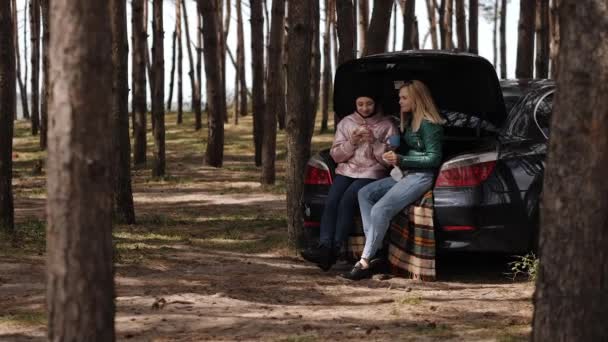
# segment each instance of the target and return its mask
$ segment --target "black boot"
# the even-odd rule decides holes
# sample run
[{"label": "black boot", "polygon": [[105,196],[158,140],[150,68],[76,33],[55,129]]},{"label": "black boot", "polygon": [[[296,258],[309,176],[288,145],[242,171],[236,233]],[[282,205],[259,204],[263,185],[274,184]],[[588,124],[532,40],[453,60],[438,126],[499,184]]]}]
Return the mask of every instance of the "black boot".
[{"label": "black boot", "polygon": [[334,253],[333,248],[321,245],[319,247],[315,248],[308,249],[301,252],[301,256],[306,260],[310,262],[314,263],[324,271],[329,270],[335,263],[337,259],[337,253]]}]

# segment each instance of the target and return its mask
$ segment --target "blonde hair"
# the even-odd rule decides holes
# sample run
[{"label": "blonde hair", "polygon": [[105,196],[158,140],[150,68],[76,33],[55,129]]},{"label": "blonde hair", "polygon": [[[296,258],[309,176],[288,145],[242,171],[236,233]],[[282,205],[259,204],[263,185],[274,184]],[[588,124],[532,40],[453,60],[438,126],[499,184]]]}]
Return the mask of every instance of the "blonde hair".
[{"label": "blonde hair", "polygon": [[[399,89],[407,88],[410,97],[412,101],[412,119],[411,128],[415,133],[419,129],[423,119],[436,124],[444,124],[445,120],[440,115],[434,101],[428,88],[423,82],[416,80],[412,80],[404,83]],[[404,131],[405,127],[405,113],[401,113],[401,130]]]}]

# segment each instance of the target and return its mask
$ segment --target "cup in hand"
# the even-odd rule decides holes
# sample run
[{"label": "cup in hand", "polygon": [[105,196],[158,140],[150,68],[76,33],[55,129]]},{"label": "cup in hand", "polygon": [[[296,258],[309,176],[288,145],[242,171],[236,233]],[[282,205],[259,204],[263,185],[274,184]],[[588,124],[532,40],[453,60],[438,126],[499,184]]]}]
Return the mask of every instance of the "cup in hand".
[{"label": "cup in hand", "polygon": [[392,135],[387,138],[387,148],[390,150],[396,150],[400,145],[401,137],[398,135]]}]

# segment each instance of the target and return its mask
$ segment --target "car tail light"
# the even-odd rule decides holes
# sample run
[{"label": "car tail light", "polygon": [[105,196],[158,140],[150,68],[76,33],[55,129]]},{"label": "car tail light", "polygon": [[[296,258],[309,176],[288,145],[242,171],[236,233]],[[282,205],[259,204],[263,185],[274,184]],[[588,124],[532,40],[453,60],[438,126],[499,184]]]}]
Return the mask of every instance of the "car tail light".
[{"label": "car tail light", "polygon": [[444,164],[441,168],[435,186],[438,187],[464,187],[477,186],[486,180],[494,170],[496,165],[497,156],[497,152],[491,152],[475,155],[465,155],[449,161]]},{"label": "car tail light", "polygon": [[307,165],[305,175],[304,184],[315,185],[332,185],[332,178],[329,169],[325,163],[317,157],[312,157],[309,161]]},{"label": "car tail light", "polygon": [[476,229],[474,226],[444,226],[442,227],[444,231],[472,231]]}]

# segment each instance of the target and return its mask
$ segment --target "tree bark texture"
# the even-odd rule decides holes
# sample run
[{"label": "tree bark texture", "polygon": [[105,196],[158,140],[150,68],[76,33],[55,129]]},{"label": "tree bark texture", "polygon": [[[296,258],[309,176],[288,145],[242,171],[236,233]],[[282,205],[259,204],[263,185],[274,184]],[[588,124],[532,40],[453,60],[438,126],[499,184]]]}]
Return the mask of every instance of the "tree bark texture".
[{"label": "tree bark texture", "polygon": [[[173,33],[172,38],[172,52],[171,65],[169,81],[169,91],[166,108],[167,108],[167,112],[171,110],[171,105],[173,94],[176,66],[176,55],[177,33],[177,27],[178,21],[176,17],[176,26]],[[178,6],[180,2],[176,1],[176,6]],[[176,13],[177,15],[177,10]]]},{"label": "tree bark texture", "polygon": [[313,125],[316,119],[316,115],[318,108],[320,92],[321,64],[320,37],[320,11],[319,0],[312,0],[311,26],[313,30],[313,36],[311,52],[311,75],[312,79],[311,90],[311,98]]},{"label": "tree bark texture", "polygon": [[250,0],[251,24],[251,35],[252,63],[253,79],[252,92],[253,96],[252,100],[253,114],[253,135],[255,151],[255,162],[256,166],[261,166],[262,162],[261,150],[262,146],[263,130],[263,121],[265,108],[264,97],[264,54],[263,21],[263,12],[261,0]]},{"label": "tree bark texture", "polygon": [[583,2],[572,0],[562,0],[560,6],[560,25],[562,35],[560,60],[569,62],[559,64],[559,77],[557,83],[547,161],[544,178],[539,247],[540,263],[534,299],[535,307],[532,336],[534,341],[608,341],[608,281],[608,228],[608,183],[605,178],[608,165],[608,122],[605,109],[608,105],[608,61],[605,57],[608,52],[608,30],[606,26],[608,11],[604,1],[594,0]]},{"label": "tree bark texture", "polygon": [[536,9],[535,1],[520,1],[520,16],[518,26],[518,41],[516,67],[516,78],[533,78],[534,58],[534,41]]},{"label": "tree bark texture", "polygon": [[322,74],[321,97],[321,106],[322,118],[320,132],[322,134],[328,131],[329,103],[331,88],[332,67],[331,58],[331,12],[332,8],[331,4],[332,0],[324,0],[325,16],[325,24],[323,38],[323,69]]},{"label": "tree bark texture", "polygon": [[[282,107],[279,108],[279,112],[277,112],[278,125],[280,130],[284,130],[285,128],[287,99],[287,75],[288,69],[289,39],[289,27],[288,14],[286,13],[283,21],[284,31],[282,58],[282,68],[283,76],[280,81],[280,85],[282,89],[283,98],[284,98]],[[289,0],[285,0],[285,12],[288,7]]]},{"label": "tree bark texture", "polygon": [[286,169],[287,201],[288,241],[291,247],[297,247],[298,236],[302,233],[303,219],[301,205],[305,167],[311,151],[311,139],[314,126],[311,115],[310,91],[311,83],[311,66],[310,61],[311,55],[312,31],[310,20],[312,3],[307,1],[292,1],[289,6],[290,35],[291,49],[299,53],[289,53],[288,92],[288,103],[286,128],[287,136],[287,165]]},{"label": "tree bark texture", "polygon": [[[23,118],[27,119],[30,117],[29,113],[28,100],[26,88],[26,85],[23,80],[21,74],[21,59],[19,41],[18,16],[16,0],[12,0],[13,8],[13,13],[14,41],[15,60],[16,68],[16,76],[18,84],[20,95],[22,108]],[[26,11],[27,3],[24,7],[24,12]],[[25,27],[28,25],[24,25],[24,29]],[[28,44],[25,41],[24,44]],[[16,111],[15,113],[15,119],[16,117]]]},{"label": "tree bark texture", "polygon": [[128,96],[129,92],[128,81],[128,42],[127,31],[126,0],[110,0],[111,12],[112,38],[113,85],[113,95],[112,116],[113,126],[112,130],[114,147],[113,156],[115,158],[113,162],[114,172],[113,178],[114,182],[114,211],[117,222],[131,224],[135,224],[135,216],[132,189],[130,160],[131,152],[129,129]]},{"label": "tree bark texture", "polygon": [[[195,74],[194,60],[193,59],[189,29],[189,24],[186,5],[184,0],[181,1],[182,6],[182,10],[184,22],[184,27],[186,35],[186,44],[187,50],[190,69],[188,74],[191,82],[192,96],[192,101],[191,106],[194,113],[195,119],[195,130],[200,130],[202,126],[201,93],[200,87],[201,85],[201,80],[197,78],[197,74]],[[198,12],[196,15],[200,15]]]},{"label": "tree bark texture", "polygon": [[147,54],[146,33],[144,17],[143,13],[146,0],[132,0],[131,4],[132,8],[132,56],[132,111],[134,143],[134,150],[133,157],[135,165],[145,165],[146,161],[147,141],[146,133],[147,117],[146,72],[145,57]]},{"label": "tree bark texture", "polygon": [[284,33],[285,0],[273,0],[272,9],[271,35],[269,40],[268,73],[266,89],[267,89],[267,109],[264,113],[264,133],[262,144],[262,167],[261,184],[274,184],[276,175],[275,163],[276,159],[276,138],[277,114],[284,105],[284,90],[280,82],[282,75],[282,61],[283,57],[282,52]]},{"label": "tree bark texture", "polygon": [[[226,0],[226,12],[224,16],[224,0],[216,0],[217,4],[216,9],[218,17],[219,32],[224,32],[219,36],[220,66],[221,90],[220,94],[225,104],[226,102],[226,66],[227,44],[227,39],[230,23],[231,11],[230,0]],[[225,110],[223,119],[226,124],[228,121],[228,116]],[[199,66],[197,70],[201,70]],[[199,50],[201,46],[199,43]],[[224,22],[221,22],[223,18]]]},{"label": "tree bark texture", "polygon": [[[197,9],[197,19],[196,42],[196,78],[198,85],[196,97],[198,103],[198,107],[202,107],[201,103],[202,99],[202,60],[203,48],[202,21],[202,17],[201,13]],[[202,124],[202,116],[197,124],[199,128]],[[218,19],[218,23],[221,23],[221,15]],[[225,68],[225,61],[221,67],[221,68]],[[220,38],[223,35],[218,34]],[[202,109],[200,114],[202,115]],[[225,88],[223,88],[225,92]]]},{"label": "tree bark texture", "polygon": [[536,78],[548,78],[549,70],[549,52],[550,48],[549,29],[549,0],[536,0],[536,37],[537,41],[536,46],[536,57],[535,61],[536,69]]},{"label": "tree bark texture", "polygon": [[217,167],[221,167],[223,162],[224,132],[224,119],[226,111],[226,105],[221,93],[223,91],[221,81],[220,71],[217,67],[221,61],[220,51],[218,49],[219,32],[218,19],[216,5],[215,1],[198,0],[199,15],[202,15],[203,21],[203,48],[205,72],[206,76],[207,104],[208,119],[209,123],[206,156],[206,163],[211,166]]},{"label": "tree bark texture", "polygon": [[369,0],[358,0],[358,14],[358,33],[357,37],[359,49],[362,51],[366,45],[367,37],[367,33],[369,25]]},{"label": "tree bark texture", "polygon": [[550,11],[550,27],[551,31],[550,46],[550,69],[551,73],[550,77],[554,79],[558,78],[557,77],[558,63],[558,55],[560,43],[559,15],[559,10],[560,0],[551,0]]},{"label": "tree bark texture", "polygon": [[356,29],[353,24],[355,16],[355,12],[352,0],[336,0],[337,27],[339,43],[338,58],[338,66],[355,58],[354,50],[357,42],[354,39],[354,30]]},{"label": "tree bark texture", "polygon": [[388,38],[390,27],[390,22],[392,7],[392,2],[387,0],[374,0],[374,4],[370,23],[368,31],[366,44],[362,55],[365,56],[384,52],[386,51]]},{"label": "tree bark texture", "polygon": [[11,2],[7,1],[0,1],[0,230],[10,234],[14,234],[14,209],[12,185],[12,157],[14,121],[16,106],[16,71],[14,47],[14,36],[13,11],[11,11]]},{"label": "tree bark texture", "polygon": [[426,4],[429,23],[429,32],[430,32],[432,48],[437,49],[439,48],[437,34],[437,24],[436,9],[437,11],[436,4],[436,0],[426,0]]},{"label": "tree bark texture", "polygon": [[182,124],[183,120],[183,60],[182,31],[181,8],[181,4],[182,0],[176,0],[176,16],[177,52],[177,88],[176,93],[177,99],[177,124]]},{"label": "tree bark texture", "polygon": [[[245,116],[247,113],[248,103],[245,63],[245,52],[244,33],[241,1],[236,1],[237,11],[237,61],[238,75],[239,93],[239,107],[238,111],[240,116]],[[280,66],[280,61],[278,61],[278,62]]]},{"label": "tree bark texture", "polygon": [[[29,74],[28,71],[29,70],[27,61],[28,57],[28,47],[27,30],[27,26],[26,22],[28,22],[28,5],[29,4],[25,3],[23,13],[24,11],[23,20],[23,32],[24,54],[24,78],[23,87],[26,100],[25,102],[27,107],[29,103],[29,99],[27,95],[28,93],[28,86],[27,82]],[[26,110],[24,113],[24,118],[31,120],[30,110]]]},{"label": "tree bark texture", "polygon": [[153,83],[154,90],[152,98],[152,115],[154,119],[153,133],[154,139],[154,156],[152,168],[152,175],[155,177],[161,177],[165,175],[166,170],[165,151],[164,88],[164,57],[163,4],[163,0],[153,0],[153,37],[152,60],[152,70],[154,82]]},{"label": "tree bark texture", "polygon": [[415,0],[406,0],[404,4],[403,10],[403,14],[404,28],[402,50],[410,50],[414,48],[415,26]]},{"label": "tree bark texture", "polygon": [[477,0],[469,0],[469,52],[476,54],[478,53],[478,23],[479,1]]},{"label": "tree bark texture", "polygon": [[500,21],[500,75],[504,80],[507,76],[507,56],[506,28],[507,0],[501,0]]},{"label": "tree bark texture", "polygon": [[31,129],[32,135],[38,135],[40,123],[39,93],[39,79],[40,69],[39,65],[40,57],[40,5],[39,0],[30,0],[30,24],[31,46],[31,93]]},{"label": "tree bark texture", "polygon": [[445,26],[445,49],[450,50],[454,48],[453,43],[453,4],[454,0],[446,0],[445,9],[445,16],[444,18],[445,22],[443,23]]},{"label": "tree bark texture", "polygon": [[493,35],[492,39],[493,47],[493,65],[495,69],[498,67],[498,29],[499,11],[498,7],[499,3],[499,0],[494,0],[493,8],[494,12],[493,19]]},{"label": "tree bark texture", "polygon": [[50,36],[49,23],[49,2],[52,0],[39,0],[41,8],[42,26],[43,35],[42,36],[42,89],[41,94],[40,117],[40,127],[39,144],[41,149],[45,151],[47,144],[48,112],[48,97],[49,89],[48,91],[49,84],[48,75],[49,61],[48,57],[49,51],[49,40]]},{"label": "tree bark texture", "polygon": [[52,34],[50,38],[50,62],[49,133],[47,183],[47,285],[48,341],[115,341],[114,321],[115,303],[112,233],[112,134],[107,134],[111,131],[112,84],[111,31],[110,6],[104,1],[51,0],[50,31],[70,34]]},{"label": "tree bark texture", "polygon": [[466,17],[464,0],[456,0],[456,20],[457,42],[457,47],[459,51],[467,51],[467,32]]}]

